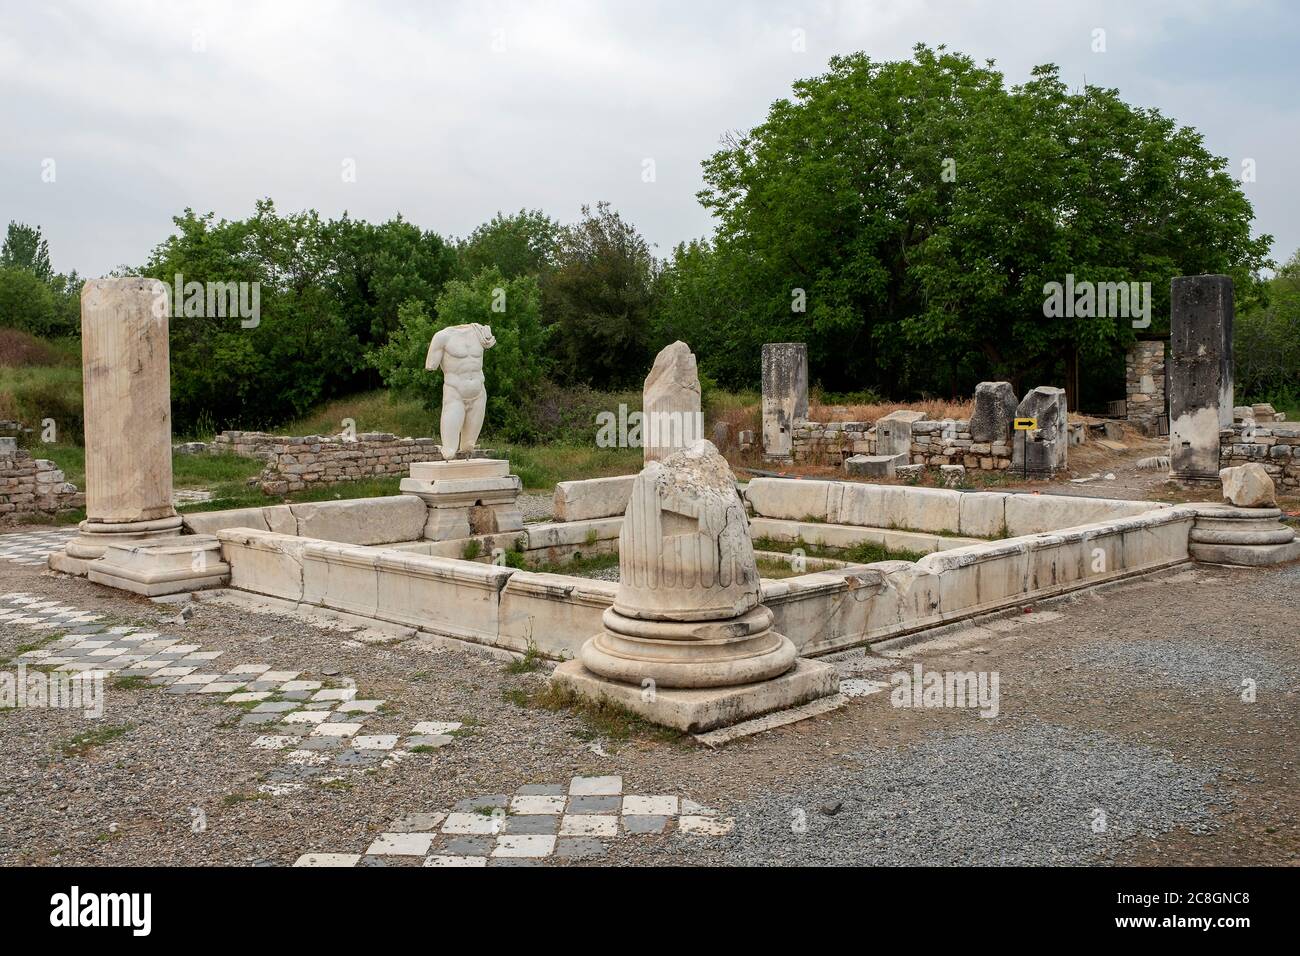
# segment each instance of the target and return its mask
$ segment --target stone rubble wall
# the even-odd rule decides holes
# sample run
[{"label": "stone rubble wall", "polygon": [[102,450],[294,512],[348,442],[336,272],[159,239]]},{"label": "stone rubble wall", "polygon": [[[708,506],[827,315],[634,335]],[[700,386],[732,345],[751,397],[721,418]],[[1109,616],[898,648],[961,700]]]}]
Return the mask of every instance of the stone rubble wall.
[{"label": "stone rubble wall", "polygon": [[[910,463],[935,468],[950,464],[959,464],[969,468],[989,471],[1010,469],[1012,454],[1011,442],[978,443],[973,441],[968,420],[923,421],[912,423],[912,441],[910,449]],[[821,462],[834,465],[840,464],[845,457],[858,454],[877,455],[875,424],[870,422],[839,422],[823,423],[800,420],[794,424],[794,458],[796,462]]]},{"label": "stone rubble wall", "polygon": [[1166,415],[1166,381],[1165,342],[1161,340],[1138,340],[1129,350],[1126,356],[1126,419],[1148,436],[1160,434],[1159,421]]},{"label": "stone rubble wall", "polygon": [[206,447],[209,454],[229,453],[263,460],[266,464],[256,482],[266,495],[279,495],[318,485],[326,485],[358,479],[388,476],[407,476],[412,462],[442,460],[440,448],[434,438],[400,438],[390,433],[360,433],[353,440],[338,436],[279,436],[261,432],[224,431]]},{"label": "stone rubble wall", "polygon": [[1284,494],[1295,494],[1300,488],[1300,422],[1274,422],[1262,424],[1247,421],[1235,423],[1232,428],[1220,430],[1220,469],[1253,462],[1261,464],[1272,478],[1279,491]]},{"label": "stone rubble wall", "polygon": [[0,520],[15,522],[37,515],[53,515],[59,512],[84,507],[86,496],[73,485],[66,482],[64,473],[51,461],[33,458],[27,450],[15,447],[10,441],[0,443]]}]

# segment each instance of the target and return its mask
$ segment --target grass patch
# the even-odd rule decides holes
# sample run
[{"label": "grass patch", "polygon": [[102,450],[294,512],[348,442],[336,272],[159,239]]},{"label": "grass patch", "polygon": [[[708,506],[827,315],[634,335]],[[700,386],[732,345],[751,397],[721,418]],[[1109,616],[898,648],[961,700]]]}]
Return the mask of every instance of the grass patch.
[{"label": "grass patch", "polygon": [[66,757],[82,757],[86,756],[98,747],[103,746],[127,733],[130,729],[129,725],[109,725],[68,738],[56,744],[57,749]]},{"label": "grass patch", "polygon": [[146,688],[150,686],[149,678],[142,675],[115,675],[111,680],[111,688],[115,690],[137,690]]},{"label": "grass patch", "polygon": [[223,796],[221,803],[222,806],[228,808],[244,803],[268,799],[270,795],[259,792],[236,792]]},{"label": "grass patch", "polygon": [[757,558],[757,567],[761,578],[778,579],[792,577],[804,572],[795,571],[789,563],[767,558]]},{"label": "grass patch", "polygon": [[594,445],[586,446],[548,445],[504,445],[497,448],[498,453],[510,459],[512,472],[519,476],[526,490],[551,492],[557,482],[632,474],[639,472],[643,464],[643,453],[641,448],[601,448]]},{"label": "grass patch", "polygon": [[538,562],[529,564],[528,570],[543,573],[550,573],[574,576],[579,576],[593,572],[619,567],[619,555],[615,552],[584,556],[577,552],[569,562]]},{"label": "grass patch", "polygon": [[791,554],[796,549],[801,549],[806,556],[833,559],[857,564],[861,564],[892,560],[917,561],[924,557],[925,553],[903,549],[890,549],[882,545],[870,542],[863,542],[851,548],[837,548],[811,544],[800,538],[792,542],[779,540],[766,536],[754,540],[754,549],[759,550]]},{"label": "grass patch", "polygon": [[330,401],[304,416],[272,429],[274,433],[296,436],[318,435],[327,436],[342,433],[344,418],[355,422],[357,432],[388,432],[400,437],[411,436],[419,437],[435,435],[438,427],[438,413],[425,410],[417,399],[401,396],[383,389],[379,389]]},{"label": "grass patch", "polygon": [[259,474],[263,466],[263,461],[227,453],[197,455],[173,454],[173,487],[178,488],[206,488],[213,489],[217,486],[235,484],[241,488],[246,486],[247,480]]},{"label": "grass patch", "polygon": [[683,743],[688,737],[679,731],[654,724],[612,702],[594,702],[581,697],[566,689],[549,683],[532,691],[507,691],[504,698],[522,709],[537,709],[555,712],[566,712],[579,719],[583,726],[578,735],[583,740],[593,740],[599,738],[620,742],[636,739],[670,743]]}]

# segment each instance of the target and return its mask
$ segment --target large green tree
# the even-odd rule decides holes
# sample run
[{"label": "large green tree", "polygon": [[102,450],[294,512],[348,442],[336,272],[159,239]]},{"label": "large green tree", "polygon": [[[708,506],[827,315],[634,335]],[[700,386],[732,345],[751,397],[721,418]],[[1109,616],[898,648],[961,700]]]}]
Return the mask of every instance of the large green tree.
[{"label": "large green tree", "polygon": [[560,229],[555,254],[555,263],[542,285],[544,319],[552,332],[551,343],[555,374],[564,382],[590,385],[601,389],[641,382],[648,367],[652,320],[655,304],[657,263],[645,238],[606,203],[600,202],[594,210],[584,205],[580,221]]},{"label": "large green tree", "polygon": [[313,210],[282,217],[269,199],[258,203],[255,215],[246,221],[216,221],[212,213],[200,216],[189,210],[174,219],[177,232],[154,250],[143,272],[172,286],[178,273],[187,282],[258,282],[260,311],[255,324],[247,318],[212,315],[174,315],[170,323],[173,418],[179,430],[270,425],[302,413],[318,402],[353,387],[364,346],[345,321],[338,298],[328,284],[334,272],[333,251],[324,223]]},{"label": "large green tree", "polygon": [[521,210],[516,214],[507,216],[499,212],[488,222],[477,227],[459,246],[461,278],[469,279],[488,268],[496,268],[506,280],[528,275],[540,277],[549,272],[554,263],[555,248],[560,228],[559,223],[540,210]]},{"label": "large green tree", "polygon": [[[755,380],[761,341],[807,340],[815,377],[834,389],[874,386],[897,396],[924,390],[966,393],[979,378],[999,377],[1030,385],[1054,378],[1071,355],[1102,365],[1133,337],[1129,318],[1051,318],[1044,314],[1045,283],[1075,281],[1151,282],[1155,325],[1167,314],[1169,280],[1180,273],[1223,272],[1237,279],[1239,299],[1249,301],[1271,237],[1250,237],[1251,207],[1221,159],[1205,150],[1201,136],[1154,111],[1124,104],[1117,91],[1090,87],[1070,92],[1052,66],[1038,67],[1024,85],[1008,88],[991,62],[980,66],[964,55],[918,45],[911,61],[877,62],[862,54],[832,58],[827,74],[794,84],[794,97],[775,102],[761,126],[733,138],[705,163],[701,201],[717,218],[710,269],[727,276],[726,300],[701,313],[700,324],[715,326],[721,316],[733,333],[730,355],[700,355],[732,382]],[[683,253],[669,267],[701,268],[700,257]]]},{"label": "large green tree", "polygon": [[43,236],[40,227],[10,221],[0,251],[0,326],[14,327],[41,336],[76,335],[79,331],[79,298],[82,281],[74,271],[66,275],[53,271],[48,242]]},{"label": "large green tree", "polygon": [[23,269],[31,273],[43,282],[49,283],[53,278],[54,274],[50,258],[48,241],[43,238],[40,228],[12,221],[8,225],[5,238],[0,250],[0,268],[14,268]]},{"label": "large green tree", "polygon": [[456,249],[435,233],[423,230],[399,216],[380,225],[354,220],[346,216],[325,227],[325,238],[332,248],[332,266],[328,282],[339,300],[341,310],[351,332],[365,343],[382,343],[398,328],[398,308],[403,303],[415,299],[431,307],[456,268]]}]

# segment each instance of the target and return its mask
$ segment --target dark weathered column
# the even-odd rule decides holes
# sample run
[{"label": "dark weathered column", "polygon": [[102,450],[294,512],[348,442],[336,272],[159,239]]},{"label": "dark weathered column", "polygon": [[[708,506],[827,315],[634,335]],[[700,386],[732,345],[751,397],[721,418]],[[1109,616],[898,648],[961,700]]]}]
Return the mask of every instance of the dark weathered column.
[{"label": "dark weathered column", "polygon": [[789,460],[793,458],[793,431],[795,419],[806,419],[808,412],[808,368],[807,347],[805,343],[767,343],[762,346],[762,432],[763,454],[766,459]]},{"label": "dark weathered column", "polygon": [[1218,481],[1220,430],[1232,427],[1233,391],[1232,341],[1234,312],[1233,281],[1224,275],[1180,276],[1171,281],[1171,352],[1167,377],[1170,413],[1170,476],[1175,479]]}]

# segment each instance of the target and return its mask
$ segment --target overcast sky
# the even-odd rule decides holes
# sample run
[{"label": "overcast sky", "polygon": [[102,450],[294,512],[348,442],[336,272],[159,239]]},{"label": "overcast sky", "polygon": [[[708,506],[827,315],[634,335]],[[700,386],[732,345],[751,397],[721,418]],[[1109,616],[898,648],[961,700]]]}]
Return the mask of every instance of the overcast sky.
[{"label": "overcast sky", "polygon": [[[152,3],[117,0],[35,3],[0,0],[0,219],[40,224],[49,240],[55,269],[99,277],[120,264],[140,265],[185,207],[243,219],[259,197],[273,197],[282,213],[308,207],[378,221],[397,213],[443,235],[462,236],[500,209],[541,208],[564,222],[576,218],[580,205],[606,198],[666,254],[676,242],[710,233],[710,218],[697,202],[701,161],[715,149],[721,132],[753,127],[796,78],[820,74],[832,54],[861,50],[881,59],[905,58],[918,40],[995,60],[1010,83],[1022,82],[1035,63],[1056,62],[1072,88],[1087,82],[1118,88],[1129,103],[1154,107],[1204,133],[1209,147],[1239,173],[1243,158],[1255,159],[1257,180],[1244,186],[1256,212],[1255,231],[1274,234],[1273,257],[1283,262],[1300,244],[1300,6],[1289,0],[1053,3],[1042,0],[843,2],[713,2],[376,2]],[[1105,52],[1092,52],[1096,28],[1105,29]],[[643,182],[644,160],[654,160],[655,182]],[[344,162],[355,163],[355,181],[344,182]]]}]

